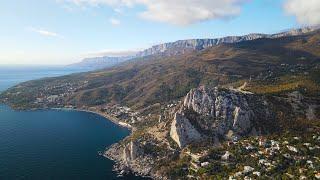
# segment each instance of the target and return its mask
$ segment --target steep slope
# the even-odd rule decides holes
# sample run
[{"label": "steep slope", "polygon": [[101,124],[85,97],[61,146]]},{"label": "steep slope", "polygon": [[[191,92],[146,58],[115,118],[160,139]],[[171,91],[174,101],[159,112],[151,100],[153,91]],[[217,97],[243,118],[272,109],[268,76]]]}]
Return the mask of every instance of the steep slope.
[{"label": "steep slope", "polygon": [[152,47],[139,52],[132,52],[130,56],[111,57],[107,56],[100,57],[86,58],[81,61],[81,62],[69,65],[68,67],[76,68],[80,68],[88,70],[94,70],[101,69],[118,65],[123,62],[137,58],[141,58],[149,56],[173,56],[185,54],[194,51],[199,51],[222,44],[231,44],[265,38],[270,39],[278,38],[283,37],[296,36],[315,31],[320,28],[315,26],[316,27],[308,27],[286,31],[281,33],[273,34],[251,34],[240,36],[230,36],[221,38],[211,39],[195,39],[181,40],[174,42],[167,43],[156,45]]},{"label": "steep slope", "polygon": [[[85,73],[76,74],[55,78],[48,78],[22,83],[0,94],[1,101],[18,109],[27,108],[73,107],[80,109],[89,109],[107,117],[111,117],[127,126],[132,126],[133,132],[131,136],[109,148],[104,155],[116,161],[118,170],[133,171],[142,175],[147,175],[157,178],[181,179],[189,177],[204,178],[212,177],[216,178],[241,177],[251,173],[253,164],[258,164],[256,157],[270,159],[270,165],[274,161],[285,166],[271,165],[275,168],[270,172],[262,172],[267,177],[279,177],[276,172],[280,169],[283,174],[292,170],[286,165],[302,158],[311,158],[319,155],[318,146],[313,145],[319,142],[318,128],[320,113],[320,30],[301,35],[272,38],[263,38],[231,44],[222,44],[199,51],[194,50],[173,56],[156,55],[132,60],[116,67]],[[288,154],[285,158],[272,148],[280,148],[280,145],[272,140],[273,144],[265,153],[258,152],[256,145],[258,140],[249,139],[251,135],[268,135],[275,132],[277,137],[294,140],[281,143],[281,153]],[[307,135],[306,140],[313,143],[311,149],[300,148],[302,153],[290,145],[301,137],[294,137],[296,132]],[[269,157],[271,150],[274,154],[278,153],[276,161]],[[242,159],[231,154],[236,153],[246,155]],[[299,167],[307,168],[304,162],[299,162]],[[229,146],[233,153],[225,152]],[[289,162],[285,159],[297,155]],[[219,150],[222,146],[225,154],[222,154]],[[240,172],[233,172],[236,168]],[[236,143],[235,147],[229,144]],[[230,141],[228,145],[223,142]],[[317,159],[311,159],[318,163]],[[219,176],[213,175],[219,172]],[[309,177],[315,177],[312,173]]]},{"label": "steep slope", "polygon": [[81,62],[68,65],[67,67],[74,68],[79,68],[88,70],[92,70],[103,69],[105,68],[114,66],[131,59],[135,57],[132,56],[116,57],[103,56],[103,57],[86,58],[81,61]]},{"label": "steep slope", "polygon": [[[179,110],[175,113],[175,117],[171,127],[171,137],[178,143],[181,148],[193,141],[200,141],[201,134],[204,140],[206,137],[215,138],[218,142],[220,138],[232,139],[247,135],[258,135],[265,134],[277,126],[271,126],[274,124],[275,116],[268,105],[267,100],[251,93],[234,90],[208,89],[202,86],[196,89],[192,89],[183,100],[183,102]],[[196,127],[200,133],[194,133],[193,127]],[[185,124],[191,124],[187,127],[183,127]]]},{"label": "steep slope", "polygon": [[[148,126],[134,132],[132,136],[120,143],[115,144],[105,152],[105,156],[116,161],[118,170],[131,170],[142,175],[149,175],[158,179],[183,179],[192,176],[207,179],[209,175],[216,178],[227,178],[232,175],[236,177],[249,175],[247,171],[235,174],[235,170],[243,171],[243,166],[252,166],[263,171],[263,167],[257,166],[259,159],[268,159],[268,163],[276,155],[280,157],[289,153],[285,148],[291,149],[293,156],[299,155],[296,159],[301,158],[302,154],[293,146],[285,146],[297,142],[291,140],[289,144],[286,140],[294,138],[300,142],[312,142],[312,147],[318,143],[309,139],[313,136],[316,140],[320,125],[319,114],[310,119],[305,119],[307,110],[310,106],[320,107],[319,102],[302,103],[303,96],[296,92],[290,95],[292,99],[271,96],[259,95],[235,89],[211,88],[201,86],[190,91],[176,106],[166,109],[162,113],[165,118],[154,125]],[[266,165],[280,168],[270,172],[262,171],[266,177],[279,177],[295,164],[280,158],[275,161]],[[316,146],[317,150],[311,152],[303,149],[300,144],[300,149],[305,157],[312,159],[313,155],[320,154],[320,147]],[[279,136],[284,141],[280,150]],[[265,141],[266,137],[272,138],[271,142]],[[206,172],[200,171],[204,169],[209,170]],[[260,137],[259,146],[256,145]],[[241,158],[242,153],[247,156]],[[303,167],[303,163],[296,166]],[[305,114],[300,113],[303,109]],[[277,166],[284,163],[282,167]],[[297,136],[302,135],[303,139]],[[311,143],[306,144],[311,147]],[[213,167],[222,167],[217,169]]]},{"label": "steep slope", "polygon": [[303,34],[312,32],[319,29],[318,25],[313,27],[307,27],[298,29],[294,29],[275,34],[250,34],[242,36],[230,36],[221,38],[211,39],[197,39],[181,40],[174,42],[167,43],[156,45],[150,48],[140,52],[136,56],[139,57],[154,55],[174,55],[183,54],[190,51],[195,50],[201,50],[222,44],[232,44],[241,42],[245,41],[249,41],[258,39],[265,38],[271,39],[285,37],[302,35]]},{"label": "steep slope", "polygon": [[[308,94],[313,95],[319,94],[319,54],[320,33],[316,31],[305,35],[272,39],[261,39],[233,44],[223,44],[197,52],[192,52],[171,57],[153,56],[137,59],[117,67],[81,74],[76,74],[63,77],[45,79],[23,83],[1,94],[2,99],[6,99],[11,105],[26,107],[26,106],[37,107],[45,106],[70,105],[79,107],[84,106],[94,106],[112,102],[126,104],[132,107],[141,108],[157,103],[165,103],[182,97],[192,88],[197,87],[201,84],[209,87],[220,86],[239,86],[245,81],[250,81],[247,89],[259,93],[280,93],[285,90],[306,89]],[[57,96],[53,102],[48,102],[48,96]],[[263,91],[258,87],[269,86],[263,90],[273,89],[270,91]]]}]

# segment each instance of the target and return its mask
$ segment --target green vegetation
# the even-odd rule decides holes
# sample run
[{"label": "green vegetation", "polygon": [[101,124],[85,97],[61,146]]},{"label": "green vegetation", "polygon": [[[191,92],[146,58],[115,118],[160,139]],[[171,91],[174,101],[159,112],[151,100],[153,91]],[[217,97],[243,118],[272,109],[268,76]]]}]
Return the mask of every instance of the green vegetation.
[{"label": "green vegetation", "polygon": [[129,63],[125,63],[120,66],[94,72],[76,74],[55,78],[50,78],[24,83],[10,89],[0,95],[0,99],[6,99],[8,103],[16,107],[35,107],[50,106],[57,106],[58,103],[33,103],[39,98],[46,98],[52,95],[60,96],[59,104],[63,105],[86,106],[93,106],[111,102],[126,105],[138,109],[158,103],[164,104],[169,101],[181,98],[191,89],[200,85],[217,86],[239,85],[239,82],[249,82],[248,90],[262,94],[276,94],[296,90],[303,90],[307,94],[311,96],[319,95],[319,53],[318,48],[320,33],[316,32],[302,36],[273,39],[261,39],[234,44],[224,44],[196,52],[190,52],[174,56],[154,56],[137,59]]},{"label": "green vegetation", "polygon": [[[262,137],[251,137],[245,138],[231,144],[227,143],[223,144],[219,147],[208,149],[208,145],[204,149],[198,148],[191,151],[194,154],[203,154],[199,160],[192,160],[188,155],[183,152],[181,156],[169,169],[171,178],[182,178],[188,176],[200,177],[203,179],[225,179],[231,177],[238,179],[242,179],[246,176],[256,179],[289,179],[290,175],[296,179],[303,177],[310,179],[315,179],[315,174],[320,172],[320,121],[306,121],[305,119],[292,122],[287,128],[287,133],[274,134]],[[249,166],[254,169],[248,173],[244,171],[245,166]],[[227,159],[220,158],[228,151],[231,156]],[[198,167],[194,167],[196,163]],[[258,142],[262,140],[263,143]]]}]

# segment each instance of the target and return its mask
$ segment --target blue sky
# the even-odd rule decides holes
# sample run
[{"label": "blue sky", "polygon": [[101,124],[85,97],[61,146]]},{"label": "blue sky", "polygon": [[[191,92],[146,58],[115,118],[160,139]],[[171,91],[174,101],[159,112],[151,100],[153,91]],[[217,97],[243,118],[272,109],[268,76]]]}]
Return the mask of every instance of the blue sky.
[{"label": "blue sky", "polygon": [[[314,14],[305,17],[305,13],[295,10],[297,5],[301,8],[301,0],[191,0],[85,0],[12,0],[8,1],[0,1],[0,64],[67,64],[79,61],[84,57],[93,56],[127,54],[131,51],[143,49],[155,44],[183,39],[198,38],[213,38],[231,35],[240,35],[257,32],[262,33],[275,33],[286,29],[298,27],[302,25],[317,24],[320,20],[312,18]],[[319,0],[309,0],[315,4],[304,3],[302,7],[309,12],[311,5],[319,4]],[[318,9],[314,9],[315,13],[318,13]]]}]

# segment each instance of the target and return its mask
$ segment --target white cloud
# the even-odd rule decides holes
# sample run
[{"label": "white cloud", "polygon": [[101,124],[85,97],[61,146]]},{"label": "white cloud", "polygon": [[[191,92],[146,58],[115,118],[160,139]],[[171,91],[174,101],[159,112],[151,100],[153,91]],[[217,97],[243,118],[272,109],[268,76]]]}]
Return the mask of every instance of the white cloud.
[{"label": "white cloud", "polygon": [[221,19],[233,17],[239,15],[241,11],[241,5],[246,2],[251,0],[58,0],[76,4],[80,6],[84,6],[88,5],[93,6],[105,5],[110,6],[115,8],[122,7],[132,7],[136,5],[141,5],[145,7],[145,10],[139,13],[139,16],[145,19],[173,24],[178,25],[187,25],[207,20],[217,19]]},{"label": "white cloud", "polygon": [[26,28],[31,31],[39,34],[44,36],[53,37],[57,37],[61,38],[64,37],[60,35],[60,34],[46,30],[37,28],[29,27],[31,28]]},{"label": "white cloud", "polygon": [[287,0],[284,7],[286,11],[289,15],[293,15],[296,16],[298,22],[305,25],[316,25],[320,24],[320,0]]},{"label": "white cloud", "polygon": [[115,8],[113,9],[114,11],[115,12],[119,14],[123,14],[123,10],[119,8]]},{"label": "white cloud", "polygon": [[113,26],[117,26],[121,24],[120,20],[114,18],[110,18],[109,21]]},{"label": "white cloud", "polygon": [[142,0],[145,5],[146,5],[147,9],[146,11],[141,13],[140,16],[146,19],[169,23],[177,25],[187,25],[207,20],[228,18],[236,16],[240,14],[241,8],[240,4],[245,1],[239,0],[178,0],[160,0],[156,1],[148,0]]}]

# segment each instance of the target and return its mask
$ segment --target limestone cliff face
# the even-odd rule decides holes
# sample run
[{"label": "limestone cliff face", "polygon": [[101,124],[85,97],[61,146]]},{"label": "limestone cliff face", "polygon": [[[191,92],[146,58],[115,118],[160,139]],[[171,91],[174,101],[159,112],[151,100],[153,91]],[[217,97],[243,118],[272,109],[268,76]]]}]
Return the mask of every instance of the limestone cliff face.
[{"label": "limestone cliff face", "polygon": [[176,112],[175,117],[172,123],[170,135],[174,141],[176,141],[179,146],[182,147],[194,141],[201,140],[201,137],[214,138],[229,138],[238,137],[246,135],[256,135],[268,131],[268,128],[264,125],[270,123],[275,119],[273,113],[269,110],[267,102],[261,97],[250,93],[227,89],[208,89],[203,86],[196,89],[192,89],[186,96],[179,110]]},{"label": "limestone cliff face", "polygon": [[197,39],[181,40],[174,42],[167,43],[156,45],[150,48],[143,51],[139,52],[137,56],[146,56],[159,54],[174,55],[181,53],[183,54],[185,51],[190,50],[201,50],[221,44],[226,43],[234,43],[262,38],[267,38],[268,36],[269,35],[261,34],[248,34],[250,35],[240,36],[230,36],[222,38],[212,39]]},{"label": "limestone cliff face", "polygon": [[104,154],[104,156],[112,160],[116,161],[116,163],[114,167],[114,170],[124,173],[133,172],[138,174],[139,175],[145,176],[149,175],[153,167],[149,165],[153,163],[153,159],[146,155],[141,147],[143,145],[136,141],[129,141],[129,142],[122,144],[117,143],[111,146]]},{"label": "limestone cliff face", "polygon": [[185,146],[188,143],[195,141],[201,140],[201,135],[191,124],[188,119],[185,118],[182,114],[178,113],[176,113],[173,121],[171,127],[170,135],[175,142],[181,147]]},{"label": "limestone cliff face", "polygon": [[138,155],[139,151],[138,152],[138,147],[135,142],[131,141],[130,143],[126,145],[123,149],[123,159],[126,164],[127,164],[136,159]]},{"label": "limestone cliff face", "polygon": [[137,57],[141,57],[145,56],[162,54],[171,55],[182,54],[189,50],[201,50],[222,44],[227,44],[238,43],[244,41],[249,41],[264,38],[270,39],[291,36],[295,36],[300,35],[306,33],[312,32],[319,29],[318,25],[313,27],[307,27],[298,29],[294,29],[287,31],[275,34],[260,34],[256,33],[240,36],[229,36],[221,38],[209,39],[198,39],[178,40],[180,41],[166,43],[153,46],[143,51],[137,53]]}]

